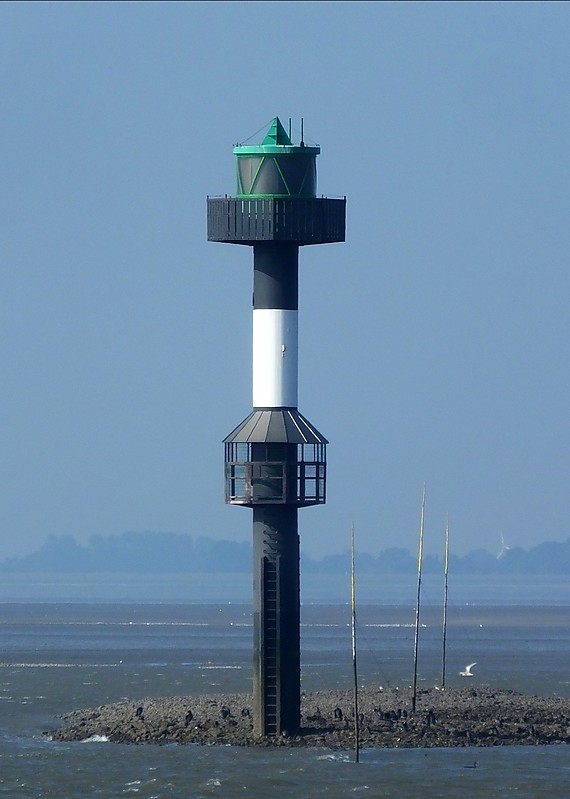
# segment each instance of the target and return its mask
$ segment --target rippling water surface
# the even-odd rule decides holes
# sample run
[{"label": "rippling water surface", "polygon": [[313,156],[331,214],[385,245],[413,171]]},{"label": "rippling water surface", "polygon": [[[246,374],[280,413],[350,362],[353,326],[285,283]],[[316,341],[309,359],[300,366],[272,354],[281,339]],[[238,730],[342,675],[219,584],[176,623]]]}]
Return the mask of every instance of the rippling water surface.
[{"label": "rippling water surface", "polygon": [[[20,603],[0,602],[0,793],[12,799],[51,797],[74,799],[78,797],[260,797],[435,797],[520,797],[565,796],[570,775],[570,750],[565,746],[363,751],[360,764],[354,764],[352,753],[321,750],[119,746],[100,741],[70,744],[52,743],[41,734],[57,724],[58,713],[121,699],[215,691],[251,691],[251,609],[247,604],[137,604]],[[449,609],[447,684],[465,684],[459,673],[468,662],[477,661],[470,684],[491,684],[527,692],[569,696],[568,659],[570,636],[567,606],[455,605]],[[413,608],[407,605],[364,605],[358,612],[359,676],[365,685],[409,685],[412,677]],[[304,605],[302,615],[302,678],[304,690],[351,686],[350,631],[347,605]],[[441,608],[428,604],[422,614],[419,673],[420,685],[438,685],[441,671]]]}]

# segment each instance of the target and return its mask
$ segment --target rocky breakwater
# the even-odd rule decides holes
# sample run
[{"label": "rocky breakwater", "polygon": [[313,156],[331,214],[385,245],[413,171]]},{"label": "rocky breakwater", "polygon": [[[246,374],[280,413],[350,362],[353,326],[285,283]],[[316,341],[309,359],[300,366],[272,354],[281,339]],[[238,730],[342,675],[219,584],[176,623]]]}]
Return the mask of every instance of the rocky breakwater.
[{"label": "rocky breakwater", "polygon": [[[247,694],[187,696],[121,702],[69,713],[61,717],[64,725],[45,734],[57,741],[77,741],[99,736],[118,743],[145,744],[228,744],[242,746],[313,746],[337,749],[354,748],[354,717],[352,692],[324,691],[302,694],[302,727],[278,738],[254,739],[252,725],[251,696]],[[360,742],[362,747],[435,747],[570,743],[570,699],[527,696],[515,692],[482,687],[460,689],[423,690],[418,694],[415,713],[411,712],[411,691],[407,689],[362,689],[359,693]]]}]

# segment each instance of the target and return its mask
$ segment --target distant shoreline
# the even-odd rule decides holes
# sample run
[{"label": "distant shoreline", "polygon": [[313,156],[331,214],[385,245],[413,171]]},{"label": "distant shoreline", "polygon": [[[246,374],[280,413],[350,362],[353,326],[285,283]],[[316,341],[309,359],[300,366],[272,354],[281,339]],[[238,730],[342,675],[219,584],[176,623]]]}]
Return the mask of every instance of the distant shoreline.
[{"label": "distant shoreline", "polygon": [[[253,738],[250,694],[215,694],[125,701],[65,714],[61,718],[64,725],[45,734],[54,741],[107,740],[114,743],[141,744],[213,744],[243,746],[297,746],[348,749],[354,748],[353,696],[350,691],[303,692],[301,729],[286,736],[258,739]],[[458,689],[429,689],[418,692],[416,713],[411,713],[411,690],[392,688],[384,690],[364,689],[359,693],[360,741],[362,748],[394,747],[401,748],[566,744],[570,743],[570,699],[528,696],[513,691],[497,690],[487,686],[472,686]]]},{"label": "distant shoreline", "polygon": [[[179,533],[152,531],[132,531],[107,536],[95,535],[81,543],[72,535],[49,535],[38,549],[25,555],[0,559],[0,571],[3,575],[40,573],[94,576],[103,574],[118,575],[131,572],[143,578],[174,573],[185,563],[195,575],[213,573],[250,575],[253,554],[251,540],[218,539]],[[499,578],[520,577],[525,579],[565,577],[570,569],[570,538],[564,541],[544,541],[527,550],[517,546],[507,546],[502,539],[499,551],[491,552],[481,549],[472,550],[462,555],[451,550],[449,560],[449,574],[485,578],[495,576]],[[356,565],[359,579],[368,574],[375,579],[398,575],[413,582],[417,570],[416,555],[403,547],[389,547],[374,555],[363,551],[356,551]],[[301,572],[307,576],[335,576],[340,579],[349,572],[350,559],[348,550],[317,557],[301,551]],[[423,575],[443,575],[442,555],[425,553],[423,560]]]},{"label": "distant shoreline", "polygon": [[[37,602],[87,604],[122,603],[145,604],[159,603],[186,604],[252,604],[252,575],[242,573],[198,573],[187,571],[155,575],[132,573],[75,573],[13,572],[3,574],[0,586],[0,603],[30,603]],[[500,580],[491,580],[481,575],[463,575],[460,580],[452,579],[450,583],[450,606],[481,605],[533,605],[570,606],[570,582],[566,576],[533,578],[523,575],[513,575]],[[415,605],[416,577],[405,574],[382,575],[366,573],[358,575],[357,596],[358,604]],[[346,605],[350,596],[348,575],[315,574],[301,572],[301,599],[303,605]],[[423,575],[424,596],[441,597],[442,575]]]}]

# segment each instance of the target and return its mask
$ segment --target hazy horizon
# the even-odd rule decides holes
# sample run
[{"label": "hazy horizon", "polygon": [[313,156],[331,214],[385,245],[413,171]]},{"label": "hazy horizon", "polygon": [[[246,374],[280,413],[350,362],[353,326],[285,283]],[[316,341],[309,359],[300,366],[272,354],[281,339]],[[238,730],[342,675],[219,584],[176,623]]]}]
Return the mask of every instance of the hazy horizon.
[{"label": "hazy horizon", "polygon": [[[50,556],[51,562],[57,553],[61,553],[62,561],[66,559],[72,561],[77,552],[101,551],[105,556],[111,558],[119,551],[121,555],[128,554],[135,562],[138,557],[147,560],[154,547],[159,555],[167,559],[177,558],[180,544],[204,550],[199,553],[214,558],[221,554],[231,558],[245,546],[251,555],[252,541],[236,541],[186,533],[177,533],[170,531],[147,531],[127,531],[117,534],[97,534],[84,541],[73,535],[50,535],[35,548],[16,556],[5,556],[0,551],[0,567],[38,555]],[[504,538],[498,551],[475,547],[461,554],[451,550],[448,554],[450,561],[464,561],[483,552],[489,559],[504,560],[520,553],[528,554],[545,547],[562,547],[570,544],[570,537],[562,542],[547,540],[539,542],[529,548],[511,547]],[[408,553],[414,572],[417,567],[417,550],[402,546],[383,547],[373,551],[359,547],[356,540],[355,551],[360,559],[376,559],[391,553]],[[350,542],[346,542],[346,546],[316,558],[301,547],[302,555],[315,563],[320,563],[330,559],[346,557],[347,570],[349,566]],[[444,559],[444,553],[424,545],[423,550],[424,565],[436,562],[442,566]],[[192,563],[181,560],[186,570]],[[228,547],[232,550],[228,555],[223,549]],[[247,570],[252,565],[247,559]]]}]

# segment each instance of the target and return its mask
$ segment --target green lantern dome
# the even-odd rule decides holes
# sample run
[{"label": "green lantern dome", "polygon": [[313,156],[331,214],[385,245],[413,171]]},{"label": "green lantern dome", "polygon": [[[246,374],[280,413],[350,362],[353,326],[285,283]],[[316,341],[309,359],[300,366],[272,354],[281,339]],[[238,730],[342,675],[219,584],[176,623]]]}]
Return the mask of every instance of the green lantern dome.
[{"label": "green lantern dome", "polygon": [[302,140],[299,145],[294,145],[278,117],[274,117],[261,144],[252,146],[238,145],[233,149],[237,159],[237,198],[290,197],[316,197],[316,158],[320,151],[318,146],[307,147]]}]

